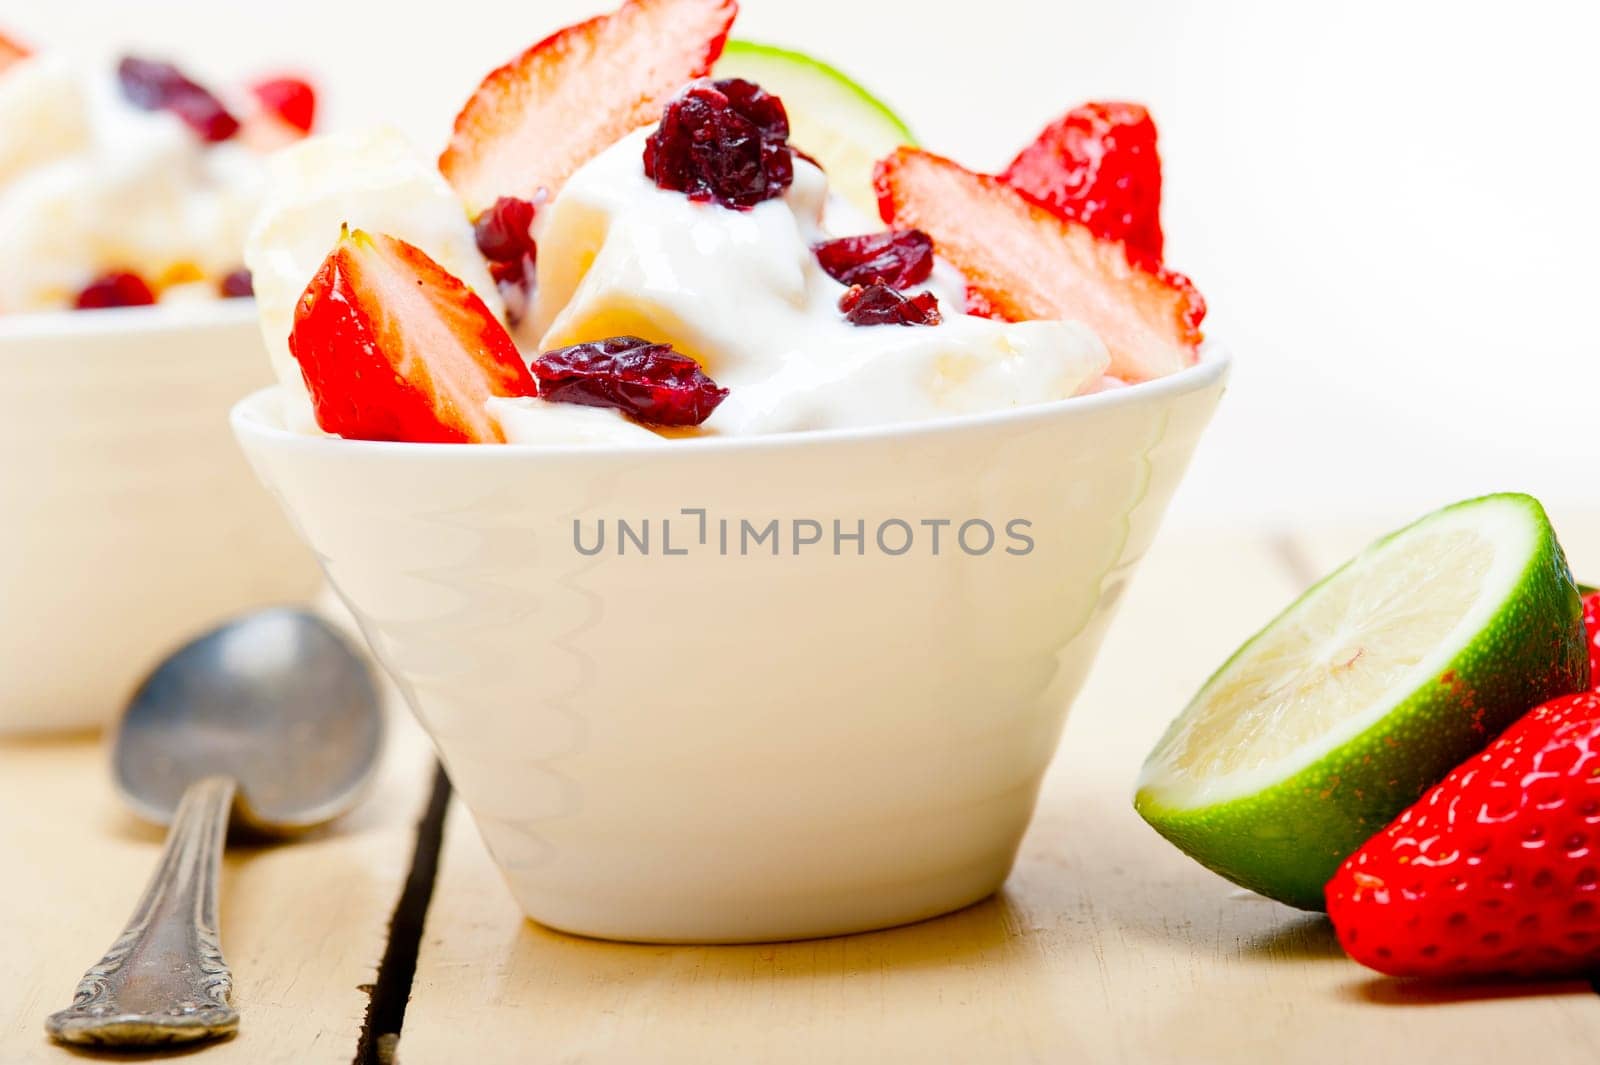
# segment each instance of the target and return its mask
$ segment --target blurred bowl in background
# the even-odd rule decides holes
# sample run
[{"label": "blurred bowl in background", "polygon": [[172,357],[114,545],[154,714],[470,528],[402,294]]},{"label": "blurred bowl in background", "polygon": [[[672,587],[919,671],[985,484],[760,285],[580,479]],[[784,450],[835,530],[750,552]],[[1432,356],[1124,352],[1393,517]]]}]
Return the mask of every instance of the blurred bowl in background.
[{"label": "blurred bowl in background", "polygon": [[103,725],[115,715],[133,686],[162,653],[219,619],[256,605],[310,599],[320,582],[313,561],[252,476],[229,432],[227,411],[238,396],[271,381],[252,300],[235,300],[126,309],[0,316],[0,732],[62,731]]}]

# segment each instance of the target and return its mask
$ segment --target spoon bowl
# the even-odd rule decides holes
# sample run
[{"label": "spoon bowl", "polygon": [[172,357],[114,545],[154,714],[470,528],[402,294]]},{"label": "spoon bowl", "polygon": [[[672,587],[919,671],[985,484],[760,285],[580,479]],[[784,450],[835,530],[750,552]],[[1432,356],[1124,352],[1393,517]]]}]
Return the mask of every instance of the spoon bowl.
[{"label": "spoon bowl", "polygon": [[373,777],[384,733],[378,693],[365,661],[326,622],[300,610],[277,608],[247,614],[190,642],[162,662],[136,691],[117,729],[112,770],[117,788],[133,812],[154,823],[170,824],[187,786],[207,776],[226,776],[236,781],[240,793],[234,808],[235,822],[263,834],[295,834],[324,824],[351,807]]}]

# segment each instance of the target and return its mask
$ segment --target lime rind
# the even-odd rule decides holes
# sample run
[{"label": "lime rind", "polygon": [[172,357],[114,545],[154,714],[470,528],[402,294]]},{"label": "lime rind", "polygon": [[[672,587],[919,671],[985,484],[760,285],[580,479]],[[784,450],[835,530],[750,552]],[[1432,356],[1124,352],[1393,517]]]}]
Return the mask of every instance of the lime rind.
[{"label": "lime rind", "polygon": [[[1455,504],[1377,542],[1301,597],[1233,655],[1206,684],[1153,751],[1141,776],[1135,807],[1156,830],[1204,865],[1247,888],[1305,909],[1322,909],[1322,888],[1340,862],[1425,791],[1523,713],[1549,698],[1582,688],[1587,668],[1577,592],[1553,529],[1536,499],[1505,494]],[[1287,758],[1241,778],[1194,782],[1174,772],[1174,744],[1182,740],[1187,717],[1273,634],[1295,621],[1320,594],[1355,578],[1383,552],[1422,533],[1475,526],[1498,538],[1495,565],[1503,568],[1485,574],[1486,591],[1438,647],[1362,711]]]},{"label": "lime rind", "polygon": [[756,82],[782,99],[789,114],[792,144],[814,158],[827,173],[831,187],[866,219],[877,220],[879,211],[873,184],[873,165],[901,145],[917,143],[903,120],[856,81],[827,63],[797,51],[737,39],[728,43],[714,70],[716,77],[740,77]]},{"label": "lime rind", "polygon": [[872,113],[900,139],[894,146],[918,144],[914,134],[902,118],[857,81],[834,66],[807,54],[779,46],[739,39],[729,39],[718,63],[718,74],[737,74],[739,66],[786,65],[797,71],[807,71],[845,91]]}]

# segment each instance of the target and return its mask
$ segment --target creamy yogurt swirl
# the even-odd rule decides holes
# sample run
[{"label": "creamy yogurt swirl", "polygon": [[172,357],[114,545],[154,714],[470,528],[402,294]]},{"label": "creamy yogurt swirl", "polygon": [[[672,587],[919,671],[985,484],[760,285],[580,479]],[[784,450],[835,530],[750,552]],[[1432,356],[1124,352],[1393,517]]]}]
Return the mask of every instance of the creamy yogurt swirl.
[{"label": "creamy yogurt swirl", "polygon": [[[640,166],[646,128],[629,134],[580,168],[537,216],[538,258],[533,306],[513,334],[527,359],[556,347],[631,333],[693,356],[730,395],[701,427],[670,436],[754,434],[893,424],[1022,406],[1070,397],[1098,386],[1109,360],[1103,343],[1088,327],[1069,321],[1002,322],[964,314],[964,280],[942,263],[927,286],[938,296],[944,321],[936,326],[852,326],[837,308],[846,287],[822,271],[811,248],[821,240],[863,228],[829,192],[823,171],[797,158],[793,183],[783,195],[741,212],[655,187]],[[474,244],[466,210],[442,178],[391,133],[357,138],[320,138],[282,153],[274,168],[274,187],[247,243],[264,329],[299,428],[310,428],[303,383],[285,344],[296,300],[346,223],[387,233],[416,245],[478,292],[498,314],[503,307]],[[491,399],[489,409],[512,443],[585,444],[671,442],[618,412],[529,399]]]}]

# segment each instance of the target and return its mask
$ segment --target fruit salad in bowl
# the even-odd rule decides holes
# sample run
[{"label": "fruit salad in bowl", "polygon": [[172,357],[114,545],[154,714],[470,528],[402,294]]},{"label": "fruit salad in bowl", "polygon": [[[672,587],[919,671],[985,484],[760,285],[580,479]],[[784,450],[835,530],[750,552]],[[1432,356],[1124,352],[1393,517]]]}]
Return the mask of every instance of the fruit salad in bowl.
[{"label": "fruit salad in bowl", "polygon": [[246,248],[264,334],[281,382],[234,407],[234,430],[425,726],[526,913],[550,926],[601,937],[658,941],[751,941],[851,932],[932,916],[984,897],[1005,880],[1070,702],[1224,386],[1228,360],[1202,341],[1203,302],[1192,283],[1163,264],[1155,126],[1140,106],[1097,102],[1071,110],[995,176],[914,146],[906,124],[832,66],[781,48],[727,41],[737,10],[731,0],[628,0],[618,10],[551,34],[488,75],[462,109],[436,165],[389,131],[310,140],[281,154]]},{"label": "fruit salad in bowl", "polygon": [[[1205,305],[1189,279],[1163,266],[1155,124],[1137,104],[1087,104],[1050,127],[999,176],[982,175],[909,144],[906,126],[828,67],[790,52],[744,44],[720,61],[731,4],[638,3],[557,34],[490,75],[462,111],[436,170],[391,133],[312,142],[284,154],[246,255],[261,293],[263,323],[283,387],[299,404],[302,426],[356,439],[479,442],[637,442],[881,425],[1023,406],[1172,374],[1198,360]],[[804,128],[832,130],[820,145],[795,138]]]},{"label": "fruit salad in bowl", "polygon": [[316,105],[314,89],[299,77],[268,77],[219,95],[164,58],[133,54],[103,59],[25,46],[0,31],[0,262],[0,315],[71,309],[87,310],[250,295],[251,284],[241,256],[245,234],[262,192],[265,154],[311,132]]},{"label": "fruit salad in bowl", "polygon": [[127,56],[91,63],[49,48],[34,50],[0,33],[0,400],[9,413],[0,427],[0,584],[6,600],[0,635],[0,731],[81,729],[109,721],[154,659],[207,624],[257,604],[302,598],[315,591],[315,568],[263,493],[253,488],[219,411],[245,391],[268,382],[251,300],[243,260],[244,236],[263,189],[265,153],[306,135],[315,98],[300,79],[272,78],[224,95],[214,94],[159,57]]}]

